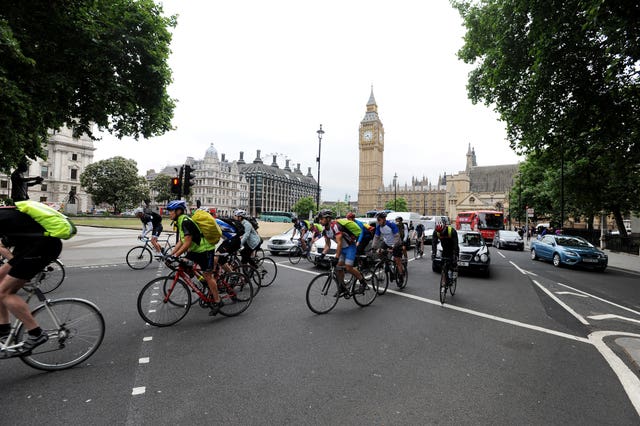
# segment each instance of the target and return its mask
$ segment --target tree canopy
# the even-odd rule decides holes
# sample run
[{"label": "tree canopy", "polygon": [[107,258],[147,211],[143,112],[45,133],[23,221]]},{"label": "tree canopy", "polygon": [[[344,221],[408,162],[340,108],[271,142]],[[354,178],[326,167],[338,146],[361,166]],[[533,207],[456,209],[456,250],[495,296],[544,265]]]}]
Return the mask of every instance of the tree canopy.
[{"label": "tree canopy", "polygon": [[41,149],[47,141],[47,131],[67,126],[72,128],[76,136],[85,133],[92,137],[93,124],[118,136],[149,137],[162,134],[171,129],[174,102],[167,93],[167,86],[171,81],[171,71],[167,64],[171,34],[169,29],[176,25],[175,17],[162,16],[162,7],[151,0],[104,0],[86,1],[71,0],[67,1],[21,1],[3,2],[0,12],[0,123],[0,170],[8,171],[25,156],[46,158],[46,150]]},{"label": "tree canopy", "polygon": [[149,198],[149,189],[146,180],[138,174],[137,163],[133,160],[118,156],[88,165],[80,177],[81,184],[92,197],[94,204],[106,203],[114,207],[114,213],[118,213],[123,209],[134,207]]},{"label": "tree canopy", "polygon": [[[506,124],[508,138],[513,149],[520,153],[538,155],[534,161],[545,168],[558,169],[562,159],[574,170],[567,175],[576,179],[565,179],[565,194],[590,210],[612,211],[623,233],[622,213],[640,209],[640,66],[640,4],[634,1],[605,2],[598,0],[486,0],[481,2],[457,1],[451,2],[460,12],[467,30],[459,58],[475,66],[469,75],[468,94],[473,103],[482,102],[494,108]],[[586,198],[580,194],[588,191]]]},{"label": "tree canopy", "polygon": [[156,193],[154,198],[156,202],[167,202],[174,199],[176,197],[175,194],[171,193],[171,183],[172,177],[162,174],[158,174],[155,178],[150,185],[150,189]]},{"label": "tree canopy", "polygon": [[292,208],[292,211],[300,218],[307,218],[310,211],[315,214],[317,210],[314,197],[309,196],[307,197],[302,197],[296,202]]},{"label": "tree canopy", "polygon": [[388,201],[385,205],[385,209],[388,210],[392,210],[400,212],[404,212],[408,211],[408,207],[407,202],[403,197],[398,197],[396,200],[392,199]]}]

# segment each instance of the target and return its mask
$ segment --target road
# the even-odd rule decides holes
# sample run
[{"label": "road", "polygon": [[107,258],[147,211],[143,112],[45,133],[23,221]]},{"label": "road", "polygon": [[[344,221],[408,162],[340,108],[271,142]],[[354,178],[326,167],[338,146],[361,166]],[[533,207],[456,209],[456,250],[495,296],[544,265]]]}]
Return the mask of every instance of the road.
[{"label": "road", "polygon": [[367,308],[359,308],[350,300],[340,300],[336,309],[324,316],[313,315],[305,305],[306,284],[320,271],[303,262],[293,267],[284,256],[276,259],[280,265],[276,283],[260,292],[247,312],[236,318],[209,317],[206,311],[195,307],[183,321],[169,328],[147,327],[136,312],[136,294],[146,282],[167,271],[159,262],[142,271],[132,271],[122,262],[127,249],[135,243],[135,232],[98,230],[81,234],[66,244],[62,258],[67,266],[67,280],[51,296],[88,298],[100,307],[107,321],[107,333],[100,349],[84,364],[64,372],[42,373],[14,359],[0,363],[1,407],[13,424],[220,424],[639,424],[640,392],[634,394],[638,368],[615,341],[624,333],[638,335],[640,303],[637,275],[614,270],[601,273],[555,268],[550,264],[531,261],[527,253],[492,250],[492,278],[460,275],[457,294],[442,307],[437,300],[438,276],[431,271],[429,256],[409,262],[411,277],[403,291],[391,290]]}]

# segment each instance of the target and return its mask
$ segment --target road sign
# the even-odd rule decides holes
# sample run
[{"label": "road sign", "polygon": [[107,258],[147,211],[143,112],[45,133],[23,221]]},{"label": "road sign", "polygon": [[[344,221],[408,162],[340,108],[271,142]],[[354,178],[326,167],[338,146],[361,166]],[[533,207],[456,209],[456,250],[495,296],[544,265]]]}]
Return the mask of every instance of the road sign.
[{"label": "road sign", "polygon": [[534,208],[527,208],[526,213],[527,211],[527,217],[531,217],[530,218],[534,217]]}]

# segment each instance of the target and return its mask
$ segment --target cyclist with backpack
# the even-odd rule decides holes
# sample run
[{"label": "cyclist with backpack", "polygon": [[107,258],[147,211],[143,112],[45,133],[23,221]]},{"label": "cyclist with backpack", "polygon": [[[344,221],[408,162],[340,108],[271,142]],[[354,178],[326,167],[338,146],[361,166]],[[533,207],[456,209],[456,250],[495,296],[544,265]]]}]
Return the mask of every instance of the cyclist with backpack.
[{"label": "cyclist with backpack", "polygon": [[436,256],[438,241],[440,241],[442,248],[442,258],[451,258],[452,261],[451,265],[454,271],[457,269],[457,261],[459,254],[459,244],[456,230],[451,226],[446,226],[442,220],[438,220],[435,225],[432,242],[432,260],[434,260]]},{"label": "cyclist with backpack", "polygon": [[32,315],[29,305],[16,293],[20,289],[53,260],[57,259],[62,249],[61,238],[67,239],[75,234],[75,227],[65,216],[45,205],[34,201],[23,201],[17,203],[20,207],[0,207],[0,234],[3,238],[3,244],[14,247],[13,252],[8,255],[9,260],[0,267],[0,341],[10,334],[11,329],[9,312],[22,322],[28,331],[22,345],[17,351],[21,354],[28,354],[36,347],[48,342],[49,336],[40,327]]},{"label": "cyclist with backpack", "polygon": [[240,238],[241,248],[240,254],[241,256],[241,261],[244,265],[249,263],[253,254],[262,244],[262,240],[248,219],[248,215],[246,211],[241,209],[239,209],[234,212],[235,219],[241,222],[244,227],[244,235]]},{"label": "cyclist with backpack", "polygon": [[424,253],[424,237],[425,229],[423,224],[419,222],[415,228],[416,238],[416,243],[418,246],[418,251],[420,255],[420,257],[422,257]]},{"label": "cyclist with backpack", "polygon": [[292,220],[294,230],[292,234],[291,240],[292,242],[295,237],[297,231],[300,235],[300,241],[303,252],[306,256],[311,246],[307,244],[307,240],[311,239],[311,235],[308,235],[310,230],[312,226],[311,222],[307,220],[301,220],[296,217],[293,217]]},{"label": "cyclist with backpack", "polygon": [[187,209],[186,201],[180,200],[175,200],[168,203],[167,208],[170,219],[176,223],[177,227],[177,241],[172,253],[168,258],[173,260],[186,252],[186,258],[198,264],[202,270],[205,279],[209,288],[211,296],[211,311],[208,315],[216,315],[222,305],[221,299],[219,295],[216,281],[213,274],[215,246],[208,242],[195,222],[186,215]]},{"label": "cyclist with backpack", "polygon": [[134,211],[134,215],[140,219],[143,225],[142,232],[138,239],[146,238],[145,237],[151,230],[151,243],[157,252],[159,253],[163,250],[160,245],[157,241],[163,230],[162,221],[162,217],[158,213],[152,212],[145,213],[142,208],[136,208]]},{"label": "cyclist with backpack", "polygon": [[[231,254],[237,252],[242,247],[241,239],[245,232],[245,228],[241,221],[230,218],[215,218],[222,232],[223,241],[216,251],[219,254]],[[220,266],[225,267],[225,270],[231,272],[231,268],[227,265],[226,266],[228,256],[216,256],[215,260]]]},{"label": "cyclist with backpack", "polygon": [[410,235],[409,226],[403,222],[403,218],[399,215],[395,220],[399,231],[400,237],[402,244],[402,251],[404,259],[408,258],[407,251],[410,244]]},{"label": "cyclist with backpack", "polygon": [[399,230],[395,223],[386,220],[387,216],[387,212],[380,212],[376,214],[377,223],[373,241],[373,248],[379,248],[379,253],[383,250],[391,250],[398,274],[404,277],[404,269],[402,261],[402,257],[403,253]]}]

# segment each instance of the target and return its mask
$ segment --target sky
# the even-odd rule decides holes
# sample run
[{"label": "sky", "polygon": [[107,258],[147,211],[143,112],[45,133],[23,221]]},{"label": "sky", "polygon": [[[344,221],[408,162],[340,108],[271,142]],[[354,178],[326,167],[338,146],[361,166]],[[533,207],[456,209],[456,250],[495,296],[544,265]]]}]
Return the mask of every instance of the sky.
[{"label": "sky", "polygon": [[95,161],[120,155],[137,160],[140,173],[183,162],[186,157],[202,158],[211,143],[230,160],[238,159],[240,150],[245,152],[245,160],[253,161],[259,148],[265,161],[270,163],[275,153],[282,168],[287,158],[317,176],[318,128],[322,124],[321,182],[323,200],[356,200],[358,188],[358,133],[372,86],[385,132],[384,183],[390,185],[396,172],[400,187],[414,176],[435,182],[440,174],[464,171],[468,144],[475,148],[478,165],[513,164],[520,160],[507,143],[505,127],[491,107],[471,104],[466,92],[467,76],[472,67],[457,58],[456,53],[461,48],[465,31],[460,17],[447,0],[350,1],[248,0],[241,1],[172,0],[162,2],[166,14],[178,14],[178,23],[174,31],[169,62],[174,80],[168,91],[177,101],[173,122],[175,130],[149,140],[117,139],[105,133],[102,141],[96,142]]}]

